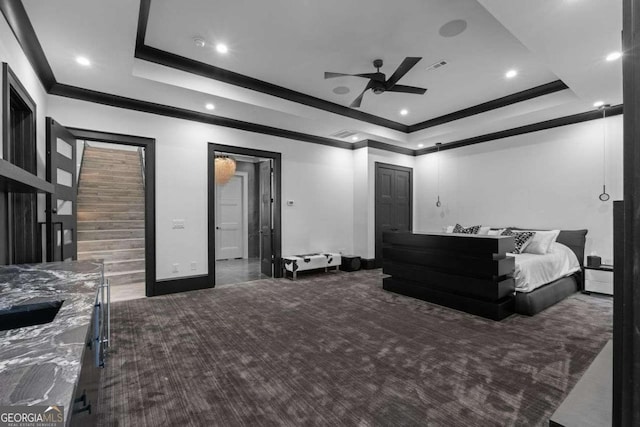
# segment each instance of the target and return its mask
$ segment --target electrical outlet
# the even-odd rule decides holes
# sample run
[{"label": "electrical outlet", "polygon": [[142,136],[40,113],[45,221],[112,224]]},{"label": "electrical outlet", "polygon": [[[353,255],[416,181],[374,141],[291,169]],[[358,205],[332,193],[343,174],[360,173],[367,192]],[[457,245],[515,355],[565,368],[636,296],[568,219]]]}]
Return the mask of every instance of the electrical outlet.
[{"label": "electrical outlet", "polygon": [[192,261],[191,264],[191,270],[193,271],[197,270],[197,265],[196,261]]},{"label": "electrical outlet", "polygon": [[172,267],[172,272],[174,273],[178,273],[179,271],[179,265],[178,263],[174,263]]}]

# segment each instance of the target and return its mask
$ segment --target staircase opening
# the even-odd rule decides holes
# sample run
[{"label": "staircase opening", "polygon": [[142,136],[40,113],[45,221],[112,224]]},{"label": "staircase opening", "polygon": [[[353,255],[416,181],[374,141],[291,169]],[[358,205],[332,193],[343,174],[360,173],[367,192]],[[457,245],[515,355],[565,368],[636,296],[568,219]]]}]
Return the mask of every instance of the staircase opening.
[{"label": "staircase opening", "polygon": [[111,300],[118,301],[139,298],[146,296],[145,213],[145,148],[126,144],[115,144],[97,141],[78,140],[78,197],[77,201],[78,231],[77,236],[79,260],[102,260],[104,264],[105,278],[111,283]]}]

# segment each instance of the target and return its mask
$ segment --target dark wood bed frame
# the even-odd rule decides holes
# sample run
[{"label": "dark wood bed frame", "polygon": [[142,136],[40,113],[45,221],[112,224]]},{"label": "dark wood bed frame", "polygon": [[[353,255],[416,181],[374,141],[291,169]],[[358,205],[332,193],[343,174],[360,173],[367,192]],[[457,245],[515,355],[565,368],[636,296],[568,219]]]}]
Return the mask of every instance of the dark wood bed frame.
[{"label": "dark wood bed frame", "polygon": [[[557,280],[528,293],[516,293],[514,280],[511,276],[515,267],[515,258],[505,255],[514,249],[514,238],[509,236],[467,235],[461,234],[392,232],[383,234],[383,273],[392,276],[383,279],[383,289],[421,299],[494,320],[501,320],[515,312],[532,316],[583,288],[582,270],[574,275]],[[583,264],[586,230],[561,231],[557,241],[569,247],[576,255],[582,268]]]}]

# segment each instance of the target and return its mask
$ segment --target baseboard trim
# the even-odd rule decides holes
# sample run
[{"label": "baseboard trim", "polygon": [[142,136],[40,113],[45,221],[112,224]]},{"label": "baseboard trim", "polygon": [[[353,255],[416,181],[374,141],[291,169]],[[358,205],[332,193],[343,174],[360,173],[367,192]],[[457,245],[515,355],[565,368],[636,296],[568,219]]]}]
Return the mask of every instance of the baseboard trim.
[{"label": "baseboard trim", "polygon": [[375,259],[368,259],[362,258],[361,261],[361,268],[364,270],[369,270],[374,269],[376,268],[375,263]]},{"label": "baseboard trim", "polygon": [[173,279],[165,279],[156,281],[154,292],[154,296],[162,295],[209,288],[213,288],[213,284],[210,280],[208,275],[184,277]]}]

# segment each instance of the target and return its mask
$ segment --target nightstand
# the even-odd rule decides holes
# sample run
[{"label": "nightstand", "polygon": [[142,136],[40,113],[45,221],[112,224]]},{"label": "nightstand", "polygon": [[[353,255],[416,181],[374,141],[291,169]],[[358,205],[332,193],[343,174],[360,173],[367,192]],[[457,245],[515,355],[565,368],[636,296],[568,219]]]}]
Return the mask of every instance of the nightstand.
[{"label": "nightstand", "polygon": [[592,292],[610,295],[613,295],[613,265],[602,265],[599,267],[593,267],[585,266],[585,292]]}]

